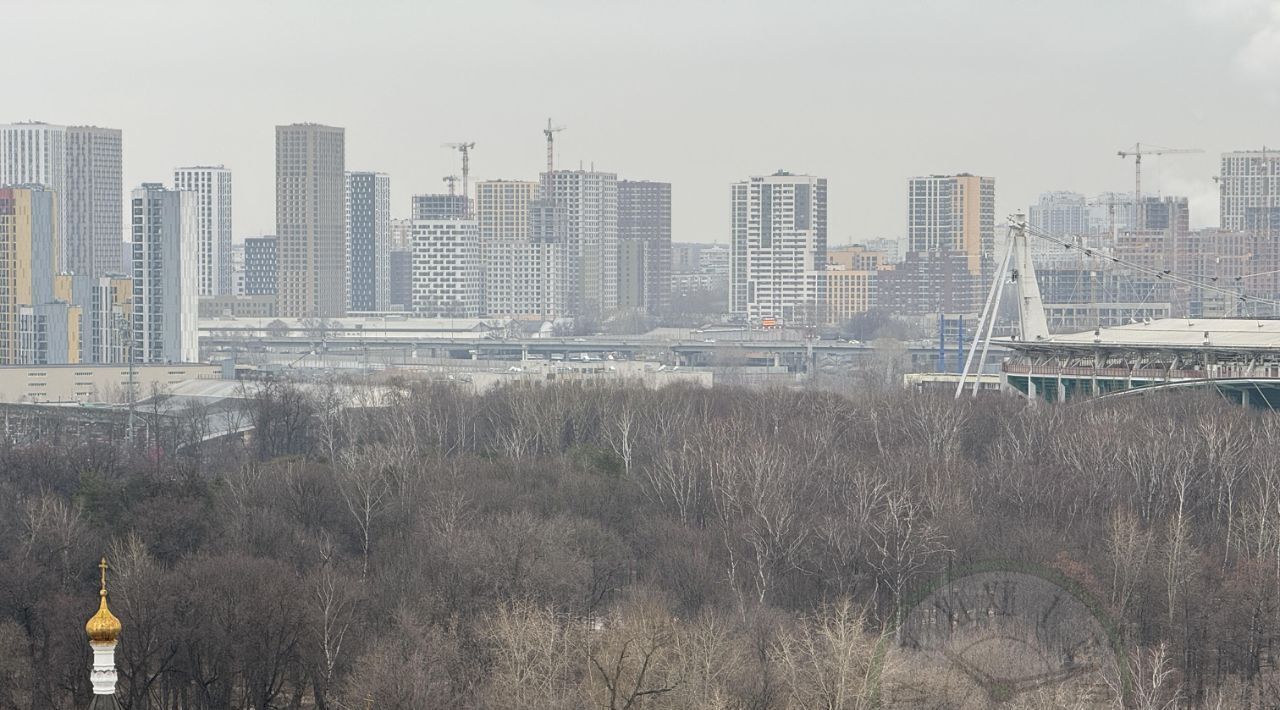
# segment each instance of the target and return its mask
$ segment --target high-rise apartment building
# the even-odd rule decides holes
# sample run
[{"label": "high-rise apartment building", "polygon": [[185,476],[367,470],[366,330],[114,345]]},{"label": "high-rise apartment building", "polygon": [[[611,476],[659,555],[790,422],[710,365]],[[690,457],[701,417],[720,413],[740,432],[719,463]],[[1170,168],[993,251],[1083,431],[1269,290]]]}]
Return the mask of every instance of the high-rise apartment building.
[{"label": "high-rise apartment building", "polygon": [[174,170],[174,189],[197,192],[198,246],[198,280],[199,296],[229,295],[233,294],[232,279],[232,172],[223,166],[207,166],[181,167]]},{"label": "high-rise apartment building", "polygon": [[133,300],[132,278],[118,275],[101,277],[94,279],[77,277],[74,282],[75,302],[83,305],[85,313],[83,321],[85,325],[81,333],[82,351],[81,361],[99,364],[119,364],[128,362],[132,338],[132,306]]},{"label": "high-rise apartment building", "polygon": [[553,243],[527,241],[481,244],[483,271],[485,314],[490,317],[523,320],[551,320],[561,315],[560,300],[562,294],[560,254],[560,246]]},{"label": "high-rise apartment building", "polygon": [[81,307],[72,304],[73,276],[67,272],[51,276],[52,296],[50,300],[38,304],[21,306],[19,310],[19,361],[25,364],[46,365],[77,363],[81,361]]},{"label": "high-rise apartment building", "polygon": [[277,250],[277,238],[273,236],[247,237],[244,242],[245,273],[244,296],[273,296],[277,294],[278,263]]},{"label": "high-rise apartment building", "polygon": [[411,196],[411,212],[413,220],[463,219],[467,217],[470,205],[468,198],[462,195],[448,194],[423,194]]},{"label": "high-rise apartment building", "polygon": [[1154,196],[1142,197],[1142,212],[1145,230],[1164,230],[1183,235],[1190,231],[1189,202],[1187,197],[1173,196],[1158,197]]},{"label": "high-rise apartment building", "polygon": [[1247,231],[1253,244],[1249,278],[1242,278],[1239,284],[1246,292],[1270,299],[1280,296],[1280,152],[1264,148],[1260,150],[1225,152],[1221,157],[1219,185],[1220,197],[1220,222],[1222,229],[1236,232]]},{"label": "high-rise apartment building", "polygon": [[476,184],[475,213],[479,231],[483,272],[485,313],[490,316],[511,319],[540,320],[551,319],[560,315],[561,283],[561,245],[553,240],[536,240],[534,226],[539,187],[536,182],[495,180]]},{"label": "high-rise apartment building", "polygon": [[623,180],[617,183],[618,205],[619,273],[619,308],[640,309],[653,316],[665,313],[670,306],[672,228],[671,221],[671,183]]},{"label": "high-rise apartment building", "polygon": [[[23,364],[38,365],[71,364],[79,362],[81,344],[79,338],[80,308],[65,300],[31,306],[25,305],[19,308],[19,330],[18,361]],[[59,279],[68,286],[67,296],[69,296],[70,275]]]},{"label": "high-rise apartment building", "polygon": [[123,199],[121,155],[122,138],[120,130],[85,126],[68,127],[41,123],[20,123],[0,127],[0,185],[42,185],[54,192],[58,200],[59,270],[88,276],[118,272],[122,269]]},{"label": "high-rise apartment building", "polygon": [[754,322],[763,319],[781,319],[787,323],[816,324],[823,306],[825,279],[819,277],[827,263],[827,181],[823,178],[780,171],[772,175],[753,178],[731,185],[731,218],[730,311]]},{"label": "high-rise apartment building", "polygon": [[[1142,197],[1140,213],[1145,229],[1119,231],[1113,246],[1115,255],[1127,262],[1155,270],[1185,271],[1182,261],[1191,255],[1185,247],[1190,231],[1189,206],[1187,197],[1150,197]],[[1175,313],[1183,315],[1176,305],[1179,294],[1175,294]]]},{"label": "high-rise apartment building", "polygon": [[1031,227],[1056,236],[1075,236],[1089,234],[1089,213],[1087,201],[1084,195],[1078,193],[1063,191],[1042,193],[1036,204],[1029,207],[1028,222]]},{"label": "high-rise apartment building", "polygon": [[825,291],[826,303],[823,322],[827,325],[838,326],[861,314],[866,313],[875,303],[876,272],[872,270],[850,269],[840,264],[830,263],[822,276],[826,281]]},{"label": "high-rise apartment building", "polygon": [[70,304],[70,277],[56,273],[59,245],[57,235],[59,202],[55,193],[38,185],[0,188],[0,364],[49,364],[77,362],[79,357],[80,310]]},{"label": "high-rise apartment building", "polygon": [[646,244],[639,240],[620,240],[618,252],[618,272],[617,277],[618,307],[629,311],[648,312],[645,306],[645,278]]},{"label": "high-rise apartment building", "polygon": [[413,304],[412,247],[394,247],[390,253],[389,279],[390,301],[390,310],[412,311]]},{"label": "high-rise apartment building", "polygon": [[969,314],[978,312],[982,305],[982,294],[979,284],[980,275],[971,272],[969,259],[963,251],[908,251],[902,261],[889,268],[880,268],[875,275],[875,301],[877,308],[899,315]]},{"label": "high-rise apartment building", "polygon": [[347,247],[348,309],[354,311],[387,311],[390,300],[389,275],[390,241],[390,176],[384,173],[368,172],[348,172],[346,177]]},{"label": "high-rise apartment building", "polygon": [[37,122],[31,122],[0,126],[0,186],[41,185],[53,192],[57,200],[57,209],[55,230],[58,241],[59,260],[57,268],[64,267],[66,230],[66,127]]},{"label": "high-rise apartment building", "polygon": [[1238,151],[1222,153],[1219,184],[1220,196],[1220,219],[1222,228],[1235,231],[1250,230],[1280,237],[1280,151],[1270,151],[1265,149],[1257,151]]},{"label": "high-rise apartment building", "polygon": [[37,122],[0,125],[0,183],[7,185],[40,184],[60,195],[65,187],[66,151],[65,143],[66,127]]},{"label": "high-rise apartment building", "polygon": [[276,126],[276,164],[277,282],[278,315],[285,318],[328,318],[342,316],[346,311],[345,143],[344,129],[314,124]]},{"label": "high-rise apartment building", "polygon": [[66,128],[66,191],[63,200],[66,228],[64,270],[93,278],[110,274],[119,274],[124,268],[123,219],[122,135],[121,130],[86,126],[74,126]]},{"label": "high-rise apartment building", "polygon": [[908,202],[908,250],[916,252],[959,252],[965,255],[969,271],[976,275],[985,274],[994,262],[995,239],[994,221],[995,209],[995,180],[991,178],[962,173],[957,175],[937,175],[913,178],[909,181]]},{"label": "high-rise apartment building", "polygon": [[581,170],[558,170],[549,174],[543,173],[542,196],[546,204],[542,210],[534,212],[535,238],[540,241],[551,241],[562,245],[564,308],[568,315],[592,318],[605,318],[617,308],[618,212],[617,175],[612,173]]},{"label": "high-rise apartment building", "polygon": [[412,309],[419,314],[432,317],[477,318],[482,314],[484,306],[479,233],[477,221],[468,219],[443,219],[439,220],[414,220],[412,256]]},{"label": "high-rise apartment building", "polygon": [[132,193],[132,225],[133,299],[131,314],[133,320],[132,349],[134,362],[145,363],[197,362],[198,358],[197,338],[198,328],[198,194],[191,191],[168,190],[158,183],[145,183]]},{"label": "high-rise apartment building", "polygon": [[[531,239],[531,204],[538,198],[538,183],[530,181],[491,180],[478,182],[475,186],[475,214],[481,239],[483,243],[525,241]],[[415,200],[420,197],[449,197],[445,196],[416,196]]]}]

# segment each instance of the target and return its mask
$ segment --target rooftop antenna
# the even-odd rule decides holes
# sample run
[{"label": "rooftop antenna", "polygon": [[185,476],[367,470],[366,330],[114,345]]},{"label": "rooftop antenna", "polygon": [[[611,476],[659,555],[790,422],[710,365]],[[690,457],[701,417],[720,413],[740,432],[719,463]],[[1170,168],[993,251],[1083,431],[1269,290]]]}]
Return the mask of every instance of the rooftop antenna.
[{"label": "rooftop antenna", "polygon": [[444,176],[443,181],[448,184],[448,192],[449,196],[454,196],[456,193],[456,185],[459,179],[457,175]]}]

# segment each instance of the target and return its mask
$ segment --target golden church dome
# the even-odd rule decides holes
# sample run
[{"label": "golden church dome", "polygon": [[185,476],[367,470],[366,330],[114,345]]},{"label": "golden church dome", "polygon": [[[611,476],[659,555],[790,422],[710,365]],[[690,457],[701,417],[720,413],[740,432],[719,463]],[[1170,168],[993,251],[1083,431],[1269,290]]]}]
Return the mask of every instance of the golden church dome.
[{"label": "golden church dome", "polygon": [[99,566],[102,572],[100,595],[100,607],[96,614],[86,622],[86,631],[91,644],[112,644],[116,642],[122,629],[121,623],[111,612],[108,607],[105,577],[107,565],[104,557]]}]

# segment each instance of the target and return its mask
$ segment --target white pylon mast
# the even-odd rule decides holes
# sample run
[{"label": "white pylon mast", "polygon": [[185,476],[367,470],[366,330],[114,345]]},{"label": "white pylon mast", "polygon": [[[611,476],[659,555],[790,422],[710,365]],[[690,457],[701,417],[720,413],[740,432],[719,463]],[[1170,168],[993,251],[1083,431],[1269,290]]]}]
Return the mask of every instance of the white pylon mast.
[{"label": "white pylon mast", "polygon": [[[970,349],[955,392],[957,400],[961,395],[970,370],[974,368],[975,376],[973,395],[977,393],[981,373],[991,341],[1005,283],[1013,280],[1018,290],[1019,324],[1019,339],[1025,341],[1044,340],[1049,334],[1043,304],[1027,238],[1027,227],[1025,215],[1018,213],[1009,218],[1009,231],[1005,254],[993,277],[990,289],[979,320],[976,336],[971,342]],[[981,354],[975,370],[972,362],[980,350]]]},{"label": "white pylon mast", "polygon": [[[1012,237],[1007,240],[1005,253],[998,267],[993,276],[993,280],[981,313],[975,335],[970,344],[969,352],[964,364],[955,394],[957,399],[961,396],[967,375],[970,370],[981,341],[988,338],[990,330],[989,323],[994,321],[995,315],[998,310],[997,295],[1000,290],[998,286],[1003,284],[1011,257]],[[979,375],[982,366],[980,362],[978,369]]]},{"label": "white pylon mast", "polygon": [[1026,218],[1023,214],[1019,213],[1013,216],[1010,227],[1010,250],[1013,272],[1009,276],[1017,285],[1019,309],[1019,338],[1024,341],[1034,341],[1047,339],[1049,335],[1046,316],[1028,241]]}]

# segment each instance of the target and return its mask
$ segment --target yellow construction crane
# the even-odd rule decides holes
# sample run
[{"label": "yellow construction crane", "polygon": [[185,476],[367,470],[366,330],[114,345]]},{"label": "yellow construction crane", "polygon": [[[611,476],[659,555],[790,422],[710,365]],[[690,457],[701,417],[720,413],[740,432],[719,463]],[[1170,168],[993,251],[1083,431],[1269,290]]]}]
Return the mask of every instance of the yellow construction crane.
[{"label": "yellow construction crane", "polygon": [[551,118],[547,118],[547,126],[543,131],[546,140],[547,158],[547,166],[548,180],[550,180],[554,167],[554,134],[561,131],[565,130],[566,126],[553,126]]},{"label": "yellow construction crane", "polygon": [[1138,142],[1132,150],[1125,150],[1117,151],[1117,155],[1122,158],[1135,157],[1134,222],[1133,229],[1145,229],[1145,222],[1141,199],[1141,181],[1142,159],[1144,155],[1160,155],[1181,154],[1204,153],[1202,149],[1179,149],[1154,146],[1144,146]]},{"label": "yellow construction crane", "polygon": [[462,194],[465,200],[469,195],[469,151],[477,145],[473,142],[456,142],[452,143],[446,143],[442,146],[458,150],[461,154],[462,160],[462,185],[463,189]]}]

